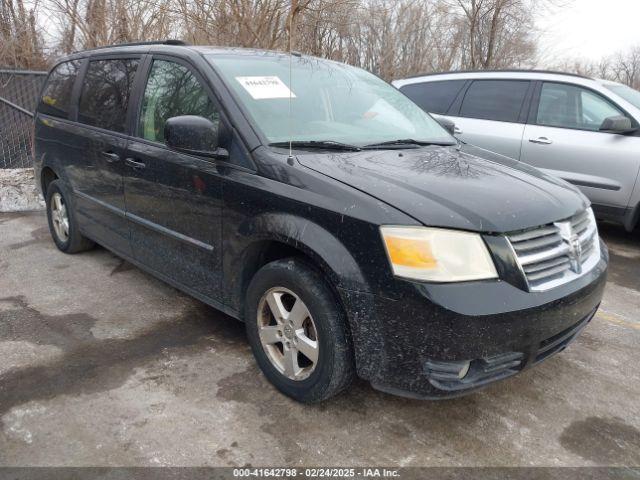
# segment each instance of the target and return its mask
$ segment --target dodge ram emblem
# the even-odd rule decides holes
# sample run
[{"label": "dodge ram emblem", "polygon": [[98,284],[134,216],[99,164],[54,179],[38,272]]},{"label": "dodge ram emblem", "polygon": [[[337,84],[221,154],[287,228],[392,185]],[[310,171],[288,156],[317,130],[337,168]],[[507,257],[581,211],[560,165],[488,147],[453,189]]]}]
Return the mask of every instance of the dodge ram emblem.
[{"label": "dodge ram emblem", "polygon": [[571,222],[555,222],[555,224],[563,241],[567,243],[568,249],[567,256],[569,260],[571,270],[578,274],[582,273],[582,244],[579,235],[574,232]]},{"label": "dodge ram emblem", "polygon": [[569,249],[569,257],[572,269],[577,273],[581,273],[582,269],[582,248],[580,238],[577,234],[572,234],[568,241]]}]

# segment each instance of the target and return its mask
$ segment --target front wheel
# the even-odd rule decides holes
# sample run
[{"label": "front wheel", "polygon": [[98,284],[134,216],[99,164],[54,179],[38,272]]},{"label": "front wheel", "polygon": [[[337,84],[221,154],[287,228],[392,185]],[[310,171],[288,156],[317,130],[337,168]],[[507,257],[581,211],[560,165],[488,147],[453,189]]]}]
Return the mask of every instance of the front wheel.
[{"label": "front wheel", "polygon": [[352,348],[347,332],[346,319],[333,293],[320,273],[298,259],[286,259],[269,263],[256,273],[247,291],[246,322],[247,335],[257,362],[264,374],[282,392],[298,401],[306,403],[319,402],[337,394],[349,386],[355,377],[355,371]]}]

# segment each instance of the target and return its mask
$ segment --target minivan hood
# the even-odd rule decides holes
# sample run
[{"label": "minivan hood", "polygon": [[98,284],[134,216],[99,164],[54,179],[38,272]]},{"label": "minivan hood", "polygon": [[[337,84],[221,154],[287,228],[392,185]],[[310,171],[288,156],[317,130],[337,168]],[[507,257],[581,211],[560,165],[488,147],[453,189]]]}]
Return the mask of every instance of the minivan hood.
[{"label": "minivan hood", "polygon": [[542,225],[570,217],[588,207],[588,201],[576,188],[561,180],[549,176],[520,162],[502,156],[500,163],[483,159],[463,152],[456,147],[433,146],[416,149],[390,150],[367,150],[356,152],[314,153],[299,154],[297,158],[302,165],[360,190],[402,211],[425,225],[478,231],[503,233]]}]

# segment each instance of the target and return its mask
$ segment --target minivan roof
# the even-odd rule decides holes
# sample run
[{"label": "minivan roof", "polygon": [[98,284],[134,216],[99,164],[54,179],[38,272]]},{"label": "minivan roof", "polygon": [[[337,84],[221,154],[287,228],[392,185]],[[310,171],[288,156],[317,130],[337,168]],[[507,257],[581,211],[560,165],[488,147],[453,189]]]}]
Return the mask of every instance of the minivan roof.
[{"label": "minivan roof", "polygon": [[[201,55],[208,54],[255,56],[264,57],[270,55],[286,55],[287,53],[282,51],[268,50],[252,48],[191,45],[180,40],[168,40],[126,43],[100,47],[78,51],[60,59],[62,61],[79,58],[84,58],[95,55],[108,55],[126,53],[126,54],[139,53],[160,53],[164,52],[169,53],[173,53],[189,51],[201,54]],[[302,55],[297,52],[292,53],[297,56],[307,56]]]},{"label": "minivan roof", "polygon": [[163,40],[151,41],[127,42],[118,44],[107,45],[91,48],[76,52],[77,53],[100,50],[118,47],[144,46],[151,45],[167,45],[184,46],[188,46],[189,44],[181,40],[175,39],[167,39]]}]

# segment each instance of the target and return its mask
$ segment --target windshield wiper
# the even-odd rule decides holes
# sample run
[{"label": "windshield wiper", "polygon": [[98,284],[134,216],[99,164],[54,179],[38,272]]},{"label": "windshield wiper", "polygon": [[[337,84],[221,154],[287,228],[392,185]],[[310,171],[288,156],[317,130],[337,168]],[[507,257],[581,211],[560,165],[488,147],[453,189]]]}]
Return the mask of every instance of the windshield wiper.
[{"label": "windshield wiper", "polygon": [[394,146],[401,146],[412,145],[417,147],[434,145],[445,146],[450,146],[455,145],[455,143],[447,142],[436,142],[420,141],[412,139],[399,139],[377,143],[366,145],[361,148],[367,149],[369,148],[374,149],[379,147]]},{"label": "windshield wiper", "polygon": [[[298,140],[291,143],[292,148],[298,148],[325,149],[349,151],[359,151],[362,149],[357,146],[330,140],[312,140],[304,141]],[[283,141],[285,142],[276,142],[268,144],[272,146],[285,148],[289,148],[289,142]]]}]

